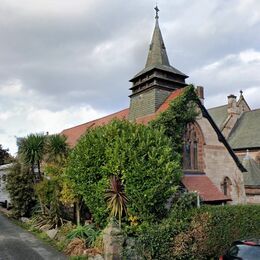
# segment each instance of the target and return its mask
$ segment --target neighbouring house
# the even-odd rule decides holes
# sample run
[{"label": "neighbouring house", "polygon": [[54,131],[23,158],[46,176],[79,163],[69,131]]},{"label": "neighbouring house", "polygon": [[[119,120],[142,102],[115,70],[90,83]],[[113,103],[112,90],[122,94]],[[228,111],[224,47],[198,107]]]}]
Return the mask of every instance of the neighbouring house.
[{"label": "neighbouring house", "polygon": [[248,203],[260,203],[260,109],[251,110],[243,95],[241,90],[239,99],[234,95],[229,95],[227,104],[222,106],[212,108],[208,110],[213,119],[229,143],[233,150],[240,160],[247,171],[244,174],[245,190]]},{"label": "neighbouring house", "polygon": [[[218,204],[229,203],[233,204],[246,203],[246,199],[243,175],[246,169],[236,155],[210,114],[203,104],[204,98],[203,87],[197,87],[197,92],[201,101],[197,103],[200,111],[195,123],[188,125],[186,130],[183,157],[183,169],[184,175],[182,179],[182,185],[190,192],[197,192],[204,203],[211,204]],[[145,67],[130,80],[132,83],[130,98],[130,107],[123,110],[96,120],[95,120],[61,131],[68,138],[68,142],[72,147],[76,144],[81,135],[85,133],[87,129],[103,125],[108,123],[113,119],[126,119],[136,123],[145,124],[157,117],[161,112],[165,111],[173,100],[183,94],[188,76],[183,73],[179,70],[170,65],[165,46],[159,25],[159,18],[157,11],[154,30]]]},{"label": "neighbouring house", "polygon": [[7,192],[6,187],[8,173],[13,164],[11,162],[10,164],[0,165],[0,204],[1,202],[4,206],[9,207],[7,206],[11,203],[10,200],[9,193]]}]

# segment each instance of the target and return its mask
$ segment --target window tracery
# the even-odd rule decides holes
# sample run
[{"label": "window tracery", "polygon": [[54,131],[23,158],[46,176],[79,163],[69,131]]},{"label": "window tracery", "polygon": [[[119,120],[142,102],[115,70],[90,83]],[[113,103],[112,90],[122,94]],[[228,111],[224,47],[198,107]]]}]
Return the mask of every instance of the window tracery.
[{"label": "window tracery", "polygon": [[199,151],[200,149],[202,154],[202,142],[203,144],[202,135],[200,132],[200,129],[194,124],[196,123],[191,123],[187,125],[187,126],[184,138],[184,148],[183,165],[184,169],[195,170],[201,170],[202,166],[199,162]]},{"label": "window tracery", "polygon": [[230,179],[227,177],[225,177],[221,186],[222,186],[222,190],[224,194],[224,195],[229,196],[231,195],[231,187],[232,183]]}]

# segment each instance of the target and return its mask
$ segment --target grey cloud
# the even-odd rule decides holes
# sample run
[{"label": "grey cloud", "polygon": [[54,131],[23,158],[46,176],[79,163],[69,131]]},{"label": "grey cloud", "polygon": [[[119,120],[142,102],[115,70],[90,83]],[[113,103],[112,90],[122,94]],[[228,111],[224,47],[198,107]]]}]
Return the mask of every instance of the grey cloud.
[{"label": "grey cloud", "polygon": [[[0,8],[0,31],[1,35],[0,48],[0,82],[16,79],[21,79],[25,91],[32,91],[38,96],[37,103],[39,108],[46,108],[55,111],[71,106],[86,104],[90,105],[97,109],[112,111],[128,106],[128,97],[130,84],[128,80],[141,69],[144,65],[154,23],[154,11],[152,1],[130,1],[126,2],[121,0],[105,1],[99,0],[83,6],[86,12],[72,14],[56,15],[50,12],[35,13],[17,9],[9,5],[7,0]],[[235,85],[231,88],[228,82],[219,81],[214,75],[205,73],[193,75],[194,71],[198,71],[204,66],[222,58],[229,54],[235,54],[246,49],[251,49],[259,50],[260,32],[259,21],[251,24],[250,20],[253,12],[257,10],[249,9],[238,13],[237,6],[239,1],[210,0],[192,1],[194,0],[171,1],[161,0],[160,5],[160,23],[169,57],[174,66],[191,76],[191,81],[195,80],[196,84],[210,85],[213,90],[224,91],[230,87],[232,91],[241,86]],[[111,60],[105,62],[94,52],[96,47],[106,43],[118,44],[104,52],[104,57]],[[238,61],[232,60],[233,64],[226,64],[226,68],[233,65]],[[210,90],[210,96],[218,92]],[[231,80],[237,75],[230,75]],[[257,82],[250,82],[251,86]],[[62,12],[62,3],[60,7]]]},{"label": "grey cloud", "polygon": [[4,129],[0,129],[0,134],[6,134],[6,131]]}]

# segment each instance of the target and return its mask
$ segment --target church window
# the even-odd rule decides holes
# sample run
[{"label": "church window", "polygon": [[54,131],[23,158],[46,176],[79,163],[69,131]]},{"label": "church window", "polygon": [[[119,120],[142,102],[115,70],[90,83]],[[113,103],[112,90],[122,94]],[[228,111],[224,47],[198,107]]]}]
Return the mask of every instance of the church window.
[{"label": "church window", "polygon": [[198,148],[197,141],[194,141],[193,144],[193,163],[194,169],[198,169]]},{"label": "church window", "polygon": [[231,195],[231,184],[232,186],[231,180],[227,177],[225,177],[221,186],[222,186],[222,190],[224,194],[224,195],[229,196]]},{"label": "church window", "polygon": [[184,168],[186,169],[190,169],[191,167],[190,152],[190,144],[189,142],[185,142],[184,149]]},{"label": "church window", "polygon": [[185,170],[199,170],[200,168],[198,156],[199,156],[199,148],[203,146],[199,144],[203,143],[202,142],[201,138],[198,136],[200,136],[198,127],[195,126],[195,124],[188,124],[185,134],[184,139],[184,149],[183,162],[183,166]]}]

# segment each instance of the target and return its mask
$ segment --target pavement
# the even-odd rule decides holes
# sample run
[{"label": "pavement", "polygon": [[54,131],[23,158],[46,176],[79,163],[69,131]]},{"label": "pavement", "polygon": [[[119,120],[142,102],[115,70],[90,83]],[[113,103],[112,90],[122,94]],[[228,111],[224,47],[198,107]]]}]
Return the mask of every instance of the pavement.
[{"label": "pavement", "polygon": [[24,230],[20,227],[11,222],[8,218],[4,216],[0,213],[0,260],[46,260],[62,260],[68,259],[67,257],[52,247],[46,244],[42,241],[38,239],[32,234]]}]

